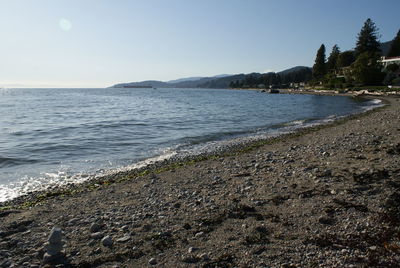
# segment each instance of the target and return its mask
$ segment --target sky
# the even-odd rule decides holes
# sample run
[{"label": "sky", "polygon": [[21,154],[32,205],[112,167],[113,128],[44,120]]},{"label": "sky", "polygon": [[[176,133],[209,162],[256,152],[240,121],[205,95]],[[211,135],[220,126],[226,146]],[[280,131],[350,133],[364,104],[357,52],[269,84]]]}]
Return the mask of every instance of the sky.
[{"label": "sky", "polygon": [[324,43],[328,54],[335,43],[342,51],[354,48],[357,35],[367,18],[371,18],[379,29],[381,42],[392,40],[400,28],[400,0],[301,0],[94,0],[0,0],[0,87],[106,87],[117,83],[150,80],[166,81],[185,77],[260,72],[279,71],[296,66],[313,66],[317,49]]}]

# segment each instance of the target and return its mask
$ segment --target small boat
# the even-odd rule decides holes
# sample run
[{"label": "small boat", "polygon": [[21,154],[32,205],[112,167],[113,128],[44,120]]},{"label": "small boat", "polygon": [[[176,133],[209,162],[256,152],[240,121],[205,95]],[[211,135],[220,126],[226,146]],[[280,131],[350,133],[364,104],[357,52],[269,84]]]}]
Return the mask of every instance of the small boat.
[{"label": "small boat", "polygon": [[269,92],[271,94],[275,94],[279,93],[279,90],[277,89],[270,89]]}]

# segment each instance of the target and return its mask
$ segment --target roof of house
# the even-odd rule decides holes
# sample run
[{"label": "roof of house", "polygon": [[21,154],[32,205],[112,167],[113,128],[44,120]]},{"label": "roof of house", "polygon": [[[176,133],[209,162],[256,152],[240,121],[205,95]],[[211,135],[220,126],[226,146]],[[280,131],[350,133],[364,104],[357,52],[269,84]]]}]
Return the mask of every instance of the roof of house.
[{"label": "roof of house", "polygon": [[400,56],[395,56],[397,57],[384,57],[382,58],[382,62],[387,61],[392,61],[397,60],[395,61],[400,60]]}]

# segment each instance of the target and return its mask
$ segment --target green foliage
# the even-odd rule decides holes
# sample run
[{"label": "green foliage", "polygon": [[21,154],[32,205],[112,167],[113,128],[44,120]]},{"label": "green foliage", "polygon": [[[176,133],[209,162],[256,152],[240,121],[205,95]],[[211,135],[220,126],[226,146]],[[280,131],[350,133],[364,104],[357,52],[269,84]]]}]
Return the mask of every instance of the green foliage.
[{"label": "green foliage", "polygon": [[400,77],[396,78],[392,81],[392,85],[400,86]]},{"label": "green foliage", "polygon": [[389,57],[393,57],[400,56],[400,30],[399,30],[396,36],[393,40],[393,42],[389,52],[387,56]]},{"label": "green foliage", "polygon": [[380,85],[385,75],[381,71],[381,66],[379,62],[379,53],[365,52],[358,56],[356,61],[352,66],[353,75],[357,84],[362,85]]},{"label": "green foliage", "polygon": [[326,61],[325,50],[325,46],[323,43],[318,50],[317,53],[315,61],[315,63],[313,66],[313,78],[317,80],[318,80],[322,79],[327,72],[326,71]]},{"label": "green foliage", "polygon": [[327,63],[327,71],[334,70],[337,68],[337,62],[340,54],[340,50],[338,46],[335,44],[332,49],[331,53],[328,58]]},{"label": "green foliage", "polygon": [[346,82],[344,77],[337,77],[335,73],[330,73],[325,76],[324,86],[328,88],[329,89],[340,89],[344,87],[345,87],[345,82]]},{"label": "green foliage", "polygon": [[383,81],[383,84],[386,85],[392,85],[394,81],[397,77],[393,72],[388,72],[385,77]]},{"label": "green foliage", "polygon": [[390,64],[386,67],[386,70],[390,72],[394,72],[397,71],[400,67],[400,66],[394,63]]},{"label": "green foliage", "polygon": [[351,65],[355,60],[354,51],[345,51],[341,53],[340,53],[337,60],[337,67],[340,68],[347,67]]},{"label": "green foliage", "polygon": [[307,67],[296,67],[291,69],[283,71],[278,73],[272,72],[261,74],[255,73],[244,75],[243,79],[233,81],[228,85],[232,88],[256,88],[261,84],[268,88],[269,86],[286,87],[291,83],[296,83],[309,81],[311,79],[312,75],[311,69]]},{"label": "green foliage", "polygon": [[369,52],[373,53],[380,52],[379,34],[378,31],[379,30],[373,21],[369,18],[365,21],[365,22],[363,27],[358,35],[356,45],[355,51],[357,56],[361,55],[362,53]]}]

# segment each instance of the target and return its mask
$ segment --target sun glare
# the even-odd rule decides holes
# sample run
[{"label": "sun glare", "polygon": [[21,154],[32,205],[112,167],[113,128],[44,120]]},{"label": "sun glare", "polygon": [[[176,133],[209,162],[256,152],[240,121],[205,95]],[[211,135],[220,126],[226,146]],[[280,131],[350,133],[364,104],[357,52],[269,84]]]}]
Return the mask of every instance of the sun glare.
[{"label": "sun glare", "polygon": [[59,25],[62,30],[65,31],[70,31],[72,27],[72,25],[70,21],[64,18],[61,18],[59,21]]}]

